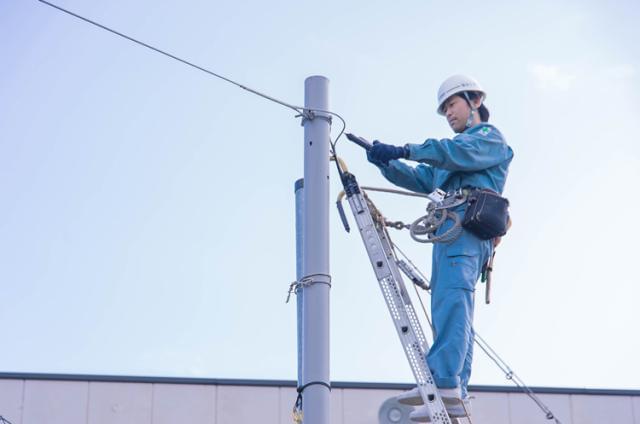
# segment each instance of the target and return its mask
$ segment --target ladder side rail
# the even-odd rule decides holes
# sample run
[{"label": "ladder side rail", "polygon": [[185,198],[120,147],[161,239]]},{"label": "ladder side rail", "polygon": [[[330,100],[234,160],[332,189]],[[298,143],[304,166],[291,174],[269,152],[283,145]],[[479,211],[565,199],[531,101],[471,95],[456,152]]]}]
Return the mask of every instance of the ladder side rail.
[{"label": "ladder side rail", "polygon": [[399,287],[404,308],[409,318],[411,326],[419,341],[424,352],[428,352],[429,348],[429,344],[426,338],[412,302],[402,276],[402,273],[398,265],[391,242],[383,228],[376,227],[384,251],[390,264],[390,268]]},{"label": "ladder side rail", "polygon": [[444,424],[452,424],[447,413],[430,371],[426,365],[425,354],[427,347],[426,339],[417,318],[398,268],[392,253],[388,238],[378,230],[364,198],[359,189],[347,197],[364,244],[395,326],[424,402],[428,407],[433,423]]}]

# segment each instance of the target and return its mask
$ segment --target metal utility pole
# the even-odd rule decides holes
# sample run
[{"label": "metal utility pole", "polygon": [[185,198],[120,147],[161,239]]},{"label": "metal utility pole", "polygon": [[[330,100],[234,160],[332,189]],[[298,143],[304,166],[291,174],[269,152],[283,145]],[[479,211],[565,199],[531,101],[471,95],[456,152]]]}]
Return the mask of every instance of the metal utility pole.
[{"label": "metal utility pole", "polygon": [[[294,186],[295,200],[295,219],[296,241],[296,280],[301,281],[303,277],[303,238],[304,192],[304,179],[301,178],[296,181]],[[296,313],[297,347],[297,387],[302,387],[303,384],[302,379],[302,325],[303,297],[303,290],[296,290]]]},{"label": "metal utility pole", "polygon": [[[302,247],[303,260],[302,265],[303,270],[300,288],[303,292],[302,301],[302,360],[303,418],[304,424],[329,424],[330,399],[329,346],[329,299],[331,280],[329,273],[329,160],[330,120],[329,116],[320,112],[315,112],[303,118],[304,134],[304,185]],[[305,108],[315,110],[329,110],[328,90],[329,80],[322,76],[310,76],[305,81]]]}]

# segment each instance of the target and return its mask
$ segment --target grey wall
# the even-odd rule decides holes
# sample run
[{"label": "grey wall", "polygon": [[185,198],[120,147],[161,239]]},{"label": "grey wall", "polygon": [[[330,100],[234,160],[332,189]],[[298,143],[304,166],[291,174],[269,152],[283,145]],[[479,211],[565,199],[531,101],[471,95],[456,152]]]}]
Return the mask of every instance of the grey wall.
[{"label": "grey wall", "polygon": [[[295,388],[276,385],[255,386],[240,384],[178,384],[159,382],[96,381],[13,378],[0,378],[0,414],[14,424],[206,424],[292,424],[291,412],[296,396]],[[626,394],[540,394],[541,398],[556,414],[563,424],[589,424],[593,423],[640,424],[640,392]],[[551,423],[530,399],[523,394],[512,392],[488,391],[471,392],[476,398],[473,403],[473,424],[520,424]],[[332,424],[378,424],[378,408],[388,398],[403,391],[394,389],[345,387],[332,390]]]}]

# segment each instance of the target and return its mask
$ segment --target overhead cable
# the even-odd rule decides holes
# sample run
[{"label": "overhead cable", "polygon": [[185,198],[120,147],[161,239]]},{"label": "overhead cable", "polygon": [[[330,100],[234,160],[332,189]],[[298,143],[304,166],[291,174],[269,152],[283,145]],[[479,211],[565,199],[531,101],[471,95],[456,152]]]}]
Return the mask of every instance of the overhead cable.
[{"label": "overhead cable", "polygon": [[316,112],[336,116],[342,123],[343,127],[335,141],[331,142],[332,149],[335,149],[335,145],[346,128],[346,122],[341,116],[334,112],[300,106],[293,105],[253,89],[224,76],[172,54],[118,31],[66,9],[62,7],[45,0],[36,0],[44,4],[83,21],[149,49],[170,58],[220,79],[261,97],[293,110],[297,113],[296,117],[301,116],[312,120]]}]

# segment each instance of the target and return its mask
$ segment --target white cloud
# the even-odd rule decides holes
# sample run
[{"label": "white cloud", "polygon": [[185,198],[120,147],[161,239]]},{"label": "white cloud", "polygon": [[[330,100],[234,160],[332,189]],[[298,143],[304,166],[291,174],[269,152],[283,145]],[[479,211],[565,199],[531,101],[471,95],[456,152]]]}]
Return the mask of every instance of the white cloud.
[{"label": "white cloud", "polygon": [[568,90],[573,86],[577,79],[577,75],[569,72],[556,65],[535,64],[531,66],[529,70],[539,86],[545,89],[556,89],[564,91]]}]

